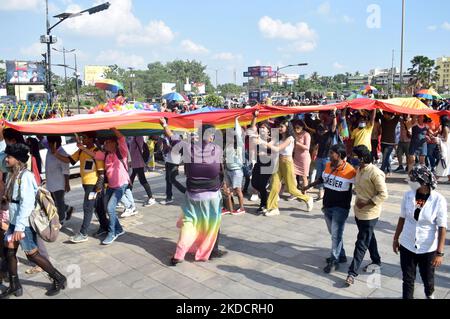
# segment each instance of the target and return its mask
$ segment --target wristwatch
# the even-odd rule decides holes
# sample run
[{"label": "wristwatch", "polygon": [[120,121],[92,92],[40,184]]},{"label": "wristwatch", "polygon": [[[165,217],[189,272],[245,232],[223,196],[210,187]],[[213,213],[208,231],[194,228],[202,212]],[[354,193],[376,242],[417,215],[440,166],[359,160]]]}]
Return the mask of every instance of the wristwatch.
[{"label": "wristwatch", "polygon": [[445,255],[445,254],[440,252],[436,252],[436,256],[440,257],[444,257]]}]

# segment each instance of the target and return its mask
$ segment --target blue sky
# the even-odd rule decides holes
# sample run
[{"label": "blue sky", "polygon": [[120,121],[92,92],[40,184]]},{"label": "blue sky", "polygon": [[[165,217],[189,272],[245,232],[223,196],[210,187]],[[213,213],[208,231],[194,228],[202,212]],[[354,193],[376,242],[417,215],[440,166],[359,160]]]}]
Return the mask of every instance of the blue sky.
[{"label": "blue sky", "polygon": [[[310,66],[299,69],[294,68],[285,72],[308,74],[316,71],[321,75],[331,75],[343,72],[360,72],[365,73],[374,68],[386,68],[391,66],[393,48],[395,52],[395,65],[399,66],[401,14],[401,0],[276,0],[230,0],[224,1],[204,0],[182,1],[109,0],[112,5],[108,11],[70,19],[54,29],[53,33],[61,41],[55,46],[78,50],[79,64],[107,65],[116,63],[124,67],[145,68],[148,63],[157,61],[166,62],[177,58],[199,60],[208,66],[208,71],[214,83],[217,68],[220,83],[233,82],[236,69],[238,84],[243,82],[242,74],[248,66],[259,65],[279,66],[307,62]],[[2,33],[2,45],[0,49],[0,59],[39,60],[45,49],[39,42],[39,36],[45,32],[45,0],[0,0],[0,22]],[[434,0],[407,0],[405,68],[409,66],[409,62],[413,56],[421,54],[434,58],[445,55],[450,56],[450,1]],[[103,2],[99,0],[49,0],[51,15],[63,12],[75,12]],[[54,64],[62,63],[62,56],[54,51]],[[73,64],[73,57],[68,57],[68,64]]]}]

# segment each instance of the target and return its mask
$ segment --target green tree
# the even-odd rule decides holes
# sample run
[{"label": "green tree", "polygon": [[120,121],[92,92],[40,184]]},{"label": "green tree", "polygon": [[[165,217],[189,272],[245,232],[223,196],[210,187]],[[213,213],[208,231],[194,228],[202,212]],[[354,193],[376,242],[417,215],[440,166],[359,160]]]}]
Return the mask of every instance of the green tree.
[{"label": "green tree", "polygon": [[438,73],[439,67],[435,65],[435,61],[430,59],[425,56],[416,56],[411,60],[412,67],[408,69],[409,74],[411,78],[409,82],[409,86],[413,89],[428,88],[432,86],[439,80],[439,75]]},{"label": "green tree", "polygon": [[220,93],[221,95],[226,97],[229,96],[235,96],[239,95],[244,91],[243,87],[230,83],[227,84],[219,85],[217,89]]},{"label": "green tree", "polygon": [[318,83],[320,81],[320,77],[318,73],[319,72],[313,72],[310,78],[310,80],[314,83]]},{"label": "green tree", "polygon": [[211,95],[207,95],[205,99],[205,104],[206,106],[219,107],[223,106],[224,101],[222,97],[218,96],[219,95],[209,94]]},{"label": "green tree", "polygon": [[[1,68],[0,69],[0,83],[5,82],[6,82],[6,76],[7,78],[6,69],[2,68]],[[0,65],[3,65],[5,62],[6,61],[0,60]]]}]

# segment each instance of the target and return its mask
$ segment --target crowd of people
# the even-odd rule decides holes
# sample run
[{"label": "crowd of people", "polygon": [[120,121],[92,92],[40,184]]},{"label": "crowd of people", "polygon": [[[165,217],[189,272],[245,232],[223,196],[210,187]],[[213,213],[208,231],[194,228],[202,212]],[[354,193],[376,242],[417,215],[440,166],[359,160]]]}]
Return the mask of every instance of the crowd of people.
[{"label": "crowd of people", "polygon": [[[74,209],[65,203],[65,196],[69,191],[69,165],[80,162],[80,173],[84,192],[83,219],[79,232],[69,239],[73,243],[83,243],[89,240],[88,230],[95,212],[100,225],[95,237],[102,238],[102,245],[110,245],[126,233],[119,218],[130,218],[138,214],[133,194],[133,185],[136,175],[146,192],[145,208],[157,204],[145,173],[148,168],[155,168],[154,154],[159,144],[164,155],[166,190],[161,206],[174,203],[173,186],[181,193],[180,204],[182,213],[177,223],[181,233],[170,263],[173,267],[184,261],[186,254],[193,253],[197,262],[225,256],[227,252],[219,249],[220,230],[223,215],[246,215],[245,196],[260,202],[257,213],[272,218],[280,215],[279,204],[281,193],[288,192],[292,199],[305,204],[305,211],[311,212],[315,204],[322,202],[322,211],[331,239],[331,249],[323,270],[329,274],[348,261],[343,244],[346,223],[355,197],[354,210],[358,233],[345,285],[353,286],[365,255],[369,251],[371,263],[362,268],[365,272],[382,265],[375,234],[376,226],[382,214],[382,205],[389,196],[386,181],[393,172],[405,174],[405,181],[411,185],[411,191],[406,193],[402,204],[398,226],[393,242],[393,251],[400,252],[403,275],[403,298],[413,298],[416,269],[418,265],[428,299],[434,296],[434,270],[442,264],[447,224],[447,204],[445,198],[436,191],[437,181],[450,182],[450,159],[449,118],[443,115],[438,122],[426,116],[408,116],[375,110],[370,112],[346,109],[339,111],[335,110],[303,114],[259,122],[259,111],[254,111],[252,123],[248,127],[242,126],[236,117],[234,129],[221,131],[205,124],[200,131],[188,134],[172,132],[165,117],[159,120],[164,137],[126,137],[113,127],[111,137],[98,138],[95,132],[81,133],[75,154],[67,154],[61,146],[61,137],[53,136],[24,139],[20,133],[10,128],[0,128],[0,159],[2,170],[1,187],[2,197],[0,250],[2,262],[0,279],[9,279],[10,286],[0,297],[21,296],[22,290],[17,272],[17,251],[19,244],[30,260],[54,280],[48,295],[54,295],[65,288],[66,278],[52,266],[43,242],[27,221],[33,209],[34,197],[26,194],[36,194],[40,179],[39,142],[48,149],[45,165],[46,185],[54,200],[61,224],[70,219]],[[186,182],[177,180],[181,164],[184,168]],[[315,200],[310,192],[311,187],[319,191]],[[144,155],[146,148],[151,152],[149,160]],[[395,156],[399,166],[393,169]],[[169,106],[165,111],[178,112]]]}]

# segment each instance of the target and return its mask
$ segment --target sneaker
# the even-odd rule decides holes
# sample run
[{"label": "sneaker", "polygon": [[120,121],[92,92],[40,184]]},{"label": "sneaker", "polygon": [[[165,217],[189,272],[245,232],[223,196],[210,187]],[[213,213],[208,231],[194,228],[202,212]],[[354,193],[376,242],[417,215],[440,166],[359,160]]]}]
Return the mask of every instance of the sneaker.
[{"label": "sneaker", "polygon": [[209,259],[210,260],[217,258],[221,258],[228,254],[228,251],[216,250],[218,251],[213,251],[210,256]]},{"label": "sneaker", "polygon": [[66,219],[64,220],[69,221],[71,219],[74,209],[74,207],[70,206],[69,206],[66,212]]},{"label": "sneaker", "polygon": [[250,201],[253,202],[257,202],[259,200],[259,196],[257,194],[253,194],[250,198]]},{"label": "sneaker", "polygon": [[110,245],[119,237],[116,235],[112,235],[110,232],[107,237],[102,243],[104,245]]},{"label": "sneaker", "polygon": [[267,217],[271,217],[280,215],[280,213],[279,209],[274,209],[272,210],[271,210],[265,213],[266,218]]},{"label": "sneaker", "polygon": [[126,234],[126,233],[123,229],[120,233],[116,234],[117,239],[118,238]]},{"label": "sneaker", "polygon": [[125,209],[125,207],[123,203],[119,202],[117,205],[116,209],[121,209],[119,210]]},{"label": "sneaker", "polygon": [[404,172],[404,170],[405,170],[403,166],[399,166],[396,170],[393,171],[396,173]]},{"label": "sneaker", "polygon": [[101,228],[94,234],[94,237],[98,238],[107,234],[108,234],[108,230],[105,230]]},{"label": "sneaker", "polygon": [[434,300],[435,299],[435,295],[433,294],[431,295],[426,297],[426,299]]},{"label": "sneaker", "polygon": [[382,267],[381,262],[380,264],[374,263],[373,262],[367,265],[363,268],[363,271],[367,273],[374,273],[376,271],[381,269]]},{"label": "sneaker", "polygon": [[262,207],[263,208],[257,208],[259,209],[255,212],[258,214],[264,214],[268,212],[266,208]]},{"label": "sneaker", "polygon": [[[338,263],[342,264],[347,263],[347,257],[345,256],[341,257],[339,257]],[[331,262],[331,257],[330,257],[326,259],[326,262],[329,263]]]},{"label": "sneaker", "polygon": [[69,241],[76,244],[77,243],[81,243],[89,241],[88,240],[88,236],[86,235],[84,235],[80,233],[70,238]]},{"label": "sneaker", "polygon": [[322,270],[326,273],[329,274],[333,272],[333,271],[337,271],[339,268],[339,263],[335,261],[331,261],[333,262],[329,262],[325,268]]},{"label": "sneaker", "polygon": [[175,257],[171,258],[170,265],[172,266],[176,266],[176,265],[181,263],[184,261],[174,258]]},{"label": "sneaker", "polygon": [[231,214],[235,216],[244,215],[246,213],[245,209],[239,209],[237,210],[232,212]]},{"label": "sneaker", "polygon": [[121,216],[121,218],[126,218],[134,216],[138,214],[138,213],[135,207],[134,208],[128,209],[126,209],[124,213]]},{"label": "sneaker", "polygon": [[174,201],[173,199],[166,199],[160,202],[161,205],[169,205],[175,202]]},{"label": "sneaker", "polygon": [[287,198],[287,201],[293,201],[297,199],[297,197],[293,196],[291,196]]},{"label": "sneaker", "polygon": [[222,210],[222,216],[228,215],[232,214],[232,212],[228,210],[227,211],[224,207]]},{"label": "sneaker", "polygon": [[143,207],[150,207],[156,204],[156,200],[153,198],[149,198],[143,205]]},{"label": "sneaker", "polygon": [[314,199],[311,197],[310,196],[307,202],[306,201],[307,208],[307,212],[311,212],[313,210],[314,206]]}]

